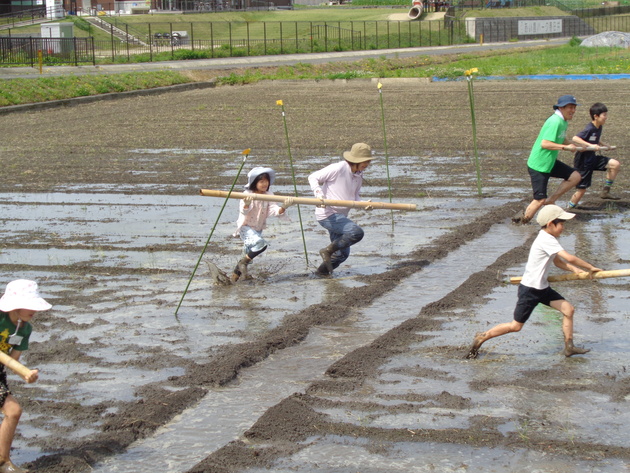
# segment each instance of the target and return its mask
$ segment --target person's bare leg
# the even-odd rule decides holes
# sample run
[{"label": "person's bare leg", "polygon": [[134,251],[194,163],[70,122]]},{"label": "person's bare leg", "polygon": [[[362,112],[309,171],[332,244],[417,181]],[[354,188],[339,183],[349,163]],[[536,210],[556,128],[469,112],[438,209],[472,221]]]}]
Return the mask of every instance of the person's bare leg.
[{"label": "person's bare leg", "polygon": [[484,342],[490,339],[513,332],[517,332],[521,330],[524,324],[514,321],[511,322],[500,324],[485,332],[480,332],[476,334],[471,347],[466,357],[468,359],[473,359],[477,357],[479,349]]},{"label": "person's bare leg", "polygon": [[536,213],[545,203],[545,199],[541,199],[539,200],[534,200],[528,205],[522,218],[521,219],[521,223],[528,223],[533,218]]},{"label": "person's bare leg", "polygon": [[0,426],[0,465],[10,461],[10,452],[12,443],[15,435],[16,429],[22,413],[22,409],[16,400],[12,395],[8,395],[2,408],[2,412],[4,413],[4,418]]},{"label": "person's bare leg", "polygon": [[575,193],[573,195],[570,200],[570,207],[574,207],[577,206],[584,195],[586,191],[586,189],[577,189]]},{"label": "person's bare leg", "polygon": [[568,357],[579,354],[585,354],[591,350],[573,346],[573,323],[574,307],[566,300],[552,301],[550,306],[561,312],[563,316],[562,328],[565,342],[565,347],[563,352],[566,357]]},{"label": "person's bare leg", "polygon": [[563,181],[555,192],[543,202],[547,205],[556,203],[556,200],[569,190],[576,186],[580,183],[581,179],[579,172],[575,171],[571,174],[568,180]]},{"label": "person's bare leg", "polygon": [[606,178],[609,180],[614,181],[619,171],[620,167],[620,162],[614,159],[610,159],[608,163],[608,165],[606,169],[607,171]]}]

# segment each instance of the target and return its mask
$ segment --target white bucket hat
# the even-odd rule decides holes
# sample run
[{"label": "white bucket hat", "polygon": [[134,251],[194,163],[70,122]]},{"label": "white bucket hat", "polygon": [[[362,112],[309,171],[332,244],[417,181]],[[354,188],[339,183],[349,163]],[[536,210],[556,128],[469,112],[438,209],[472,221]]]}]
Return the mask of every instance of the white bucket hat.
[{"label": "white bucket hat", "polygon": [[49,309],[53,306],[39,296],[37,283],[35,281],[20,279],[8,283],[4,294],[0,299],[0,311],[7,312],[18,309],[25,309],[37,311],[44,311]]},{"label": "white bucket hat", "polygon": [[253,190],[251,186],[258,176],[264,174],[268,174],[270,183],[270,187],[274,183],[275,179],[275,174],[276,174],[274,170],[270,168],[260,167],[255,167],[249,171],[248,175],[248,182],[244,189],[249,190]]}]

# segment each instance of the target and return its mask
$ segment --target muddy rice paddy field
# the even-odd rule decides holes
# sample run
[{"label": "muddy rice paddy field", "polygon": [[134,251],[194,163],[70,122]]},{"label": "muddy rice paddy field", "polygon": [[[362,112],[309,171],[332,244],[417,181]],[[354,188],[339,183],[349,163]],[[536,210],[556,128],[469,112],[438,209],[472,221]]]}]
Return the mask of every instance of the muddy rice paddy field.
[{"label": "muddy rice paddy field", "polygon": [[[586,356],[564,358],[559,314],[539,307],[522,332],[487,342],[476,361],[464,359],[474,333],[511,318],[517,290],[505,280],[522,274],[536,225],[514,225],[509,220],[531,197],[525,164],[529,150],[558,96],[572,92],[581,104],[568,132],[577,133],[588,121],[588,105],[599,100],[611,110],[603,138],[617,146],[623,170],[614,187],[621,200],[607,203],[598,199],[601,174],[560,241],[567,250],[605,269],[630,268],[629,171],[624,168],[629,147],[630,91],[627,81],[507,81],[475,83],[478,140],[481,158],[482,196],[477,190],[466,84],[395,80],[382,82],[388,152],[385,160],[382,118],[376,82],[359,80],[348,82],[276,82],[164,94],[3,115],[0,120],[1,283],[20,277],[35,279],[54,309],[36,316],[31,346],[22,361],[41,370],[40,381],[30,386],[10,374],[10,385],[25,409],[14,445],[13,460],[35,472],[324,472],[347,473],[438,472],[617,472],[629,470],[630,328],[628,278],[558,283],[553,286],[576,306],[576,343],[592,349]],[[290,145],[299,195],[310,196],[307,174],[337,160],[355,141],[371,143],[380,157],[366,172],[363,199],[388,200],[388,170],[395,202],[418,204],[416,212],[352,211],[367,235],[330,280],[312,275],[327,239],[309,207],[290,208],[291,222],[272,221],[265,232],[271,247],[250,267],[253,278],[231,286],[214,285],[209,263],[229,271],[240,256],[240,241],[232,238],[238,203],[198,196],[199,188],[228,190],[237,175],[245,148],[252,148],[238,183],[240,189],[251,166],[272,166],[279,174],[272,190],[281,195],[294,192],[287,143],[277,99],[285,104]],[[177,315],[176,309],[215,222],[214,232]]]}]

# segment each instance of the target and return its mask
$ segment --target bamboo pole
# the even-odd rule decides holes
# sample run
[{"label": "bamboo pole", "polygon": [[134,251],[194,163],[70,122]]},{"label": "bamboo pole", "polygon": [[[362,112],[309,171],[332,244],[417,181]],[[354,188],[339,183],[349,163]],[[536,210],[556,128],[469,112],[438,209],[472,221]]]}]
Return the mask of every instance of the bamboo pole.
[{"label": "bamboo pole", "polygon": [[[575,280],[581,280],[590,279],[591,272],[581,272],[578,274],[570,273],[559,275],[549,276],[547,281],[552,282]],[[592,279],[600,279],[630,276],[630,269],[622,269],[616,270],[600,271],[592,274]],[[509,279],[511,284],[519,284],[523,277],[513,277]]]},{"label": "bamboo pole", "polygon": [[30,376],[31,370],[10,356],[4,353],[5,352],[0,352],[0,362],[4,365],[9,368],[24,379],[26,380]]},{"label": "bamboo pole", "polygon": [[402,204],[381,202],[336,200],[273,195],[251,193],[229,192],[217,190],[201,189],[199,193],[203,196],[218,197],[227,197],[235,199],[242,199],[246,197],[251,197],[255,200],[278,202],[284,202],[287,198],[291,197],[296,204],[313,205],[320,205],[340,207],[359,208],[373,207],[375,209],[410,210],[417,210],[416,204]]}]

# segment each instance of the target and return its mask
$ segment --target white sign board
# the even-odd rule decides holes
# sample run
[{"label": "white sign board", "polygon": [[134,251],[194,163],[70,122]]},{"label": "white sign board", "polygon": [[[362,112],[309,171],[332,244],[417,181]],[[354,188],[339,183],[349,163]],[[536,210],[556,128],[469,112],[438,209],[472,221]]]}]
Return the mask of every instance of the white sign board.
[{"label": "white sign board", "polygon": [[534,35],[539,34],[562,33],[562,19],[543,19],[539,20],[518,20],[518,35]]}]

